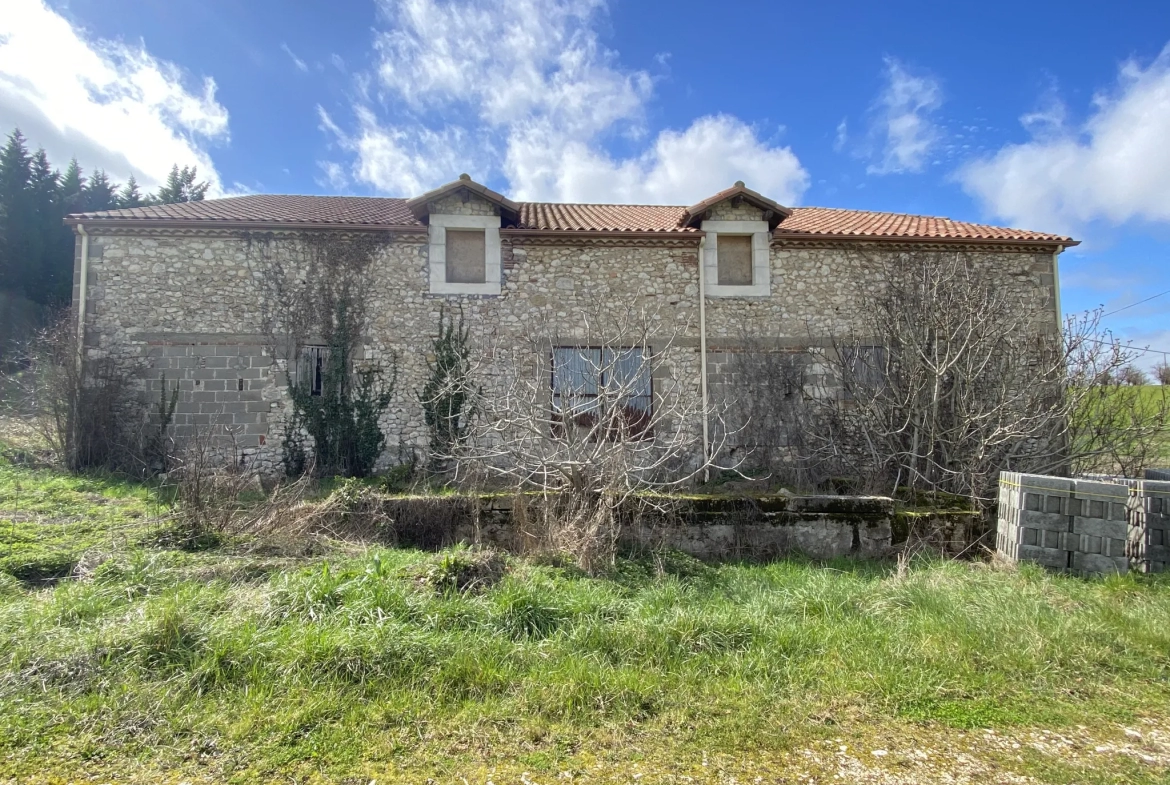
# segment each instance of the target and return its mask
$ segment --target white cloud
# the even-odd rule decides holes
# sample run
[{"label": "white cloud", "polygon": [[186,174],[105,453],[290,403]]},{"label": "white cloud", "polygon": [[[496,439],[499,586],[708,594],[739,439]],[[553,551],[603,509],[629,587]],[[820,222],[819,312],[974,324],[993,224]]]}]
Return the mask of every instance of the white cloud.
[{"label": "white cloud", "polygon": [[547,145],[541,128],[510,138],[507,168],[513,172],[512,185],[520,193],[542,194],[544,198],[561,201],[614,201],[626,203],[693,204],[743,179],[749,187],[784,204],[794,204],[808,186],[808,176],[790,149],[770,147],[759,140],[751,127],[732,116],[702,116],[683,132],[663,130],[645,152],[638,157],[615,160],[603,151],[576,141],[560,147]]},{"label": "white cloud", "polygon": [[838,125],[836,129],[836,134],[833,147],[834,151],[839,152],[843,149],[848,140],[848,132],[847,119],[843,118]]},{"label": "white cloud", "polygon": [[[741,178],[768,194],[795,202],[807,185],[807,175],[790,149],[762,141],[751,127],[727,115],[699,117],[685,131],[665,130],[651,137],[645,126],[645,106],[652,97],[653,81],[647,71],[621,69],[616,54],[602,46],[595,29],[605,5],[599,0],[520,0],[504,4],[477,0],[382,0],[381,9],[390,29],[378,35],[376,46],[380,60],[374,81],[360,81],[354,131],[327,128],[352,155],[351,177],[387,194],[414,194],[468,171],[479,180],[501,175],[509,182],[508,195],[521,199],[682,202],[701,199]],[[617,158],[606,150],[615,144],[631,151]]]},{"label": "white cloud", "polygon": [[133,173],[143,187],[157,186],[174,164],[198,166],[201,178],[210,181],[214,193],[222,192],[219,177],[204,146],[207,141],[228,139],[228,111],[216,101],[214,80],[205,79],[198,89],[190,90],[177,66],[154,58],[141,46],[133,47],[117,42],[87,39],[82,32],[39,0],[7,0],[0,18],[0,130],[20,127],[32,146],[44,146],[54,164],[62,167],[73,156],[88,168],[104,168],[114,180],[123,180]]},{"label": "white cloud", "polygon": [[309,66],[293,52],[293,50],[284,42],[281,43],[281,48],[289,57],[297,69],[302,72],[309,72]]},{"label": "white cloud", "polygon": [[866,169],[871,174],[909,173],[920,172],[928,162],[942,135],[931,116],[942,106],[942,89],[938,80],[929,74],[917,75],[910,73],[900,61],[891,57],[885,57],[886,84],[871,110],[873,120],[870,131],[881,150],[875,155],[879,160]]},{"label": "white cloud", "polygon": [[957,173],[962,186],[991,214],[1015,224],[1052,231],[1075,232],[1096,219],[1116,225],[1132,220],[1170,222],[1170,100],[1170,45],[1146,68],[1131,60],[1121,66],[1115,91],[1095,96],[1091,116],[1080,128],[1068,126],[1064,105],[1050,97],[1040,110],[1020,118],[1034,138],[1022,144],[1008,144],[991,156],[967,164]]}]

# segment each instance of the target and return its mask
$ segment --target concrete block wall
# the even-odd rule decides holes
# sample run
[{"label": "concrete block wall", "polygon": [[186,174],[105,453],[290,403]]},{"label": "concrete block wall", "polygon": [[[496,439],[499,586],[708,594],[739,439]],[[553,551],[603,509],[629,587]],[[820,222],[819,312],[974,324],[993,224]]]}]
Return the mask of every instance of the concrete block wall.
[{"label": "concrete block wall", "polygon": [[148,349],[149,367],[146,373],[146,391],[153,413],[163,393],[162,388],[165,382],[168,400],[177,383],[179,394],[172,421],[174,437],[179,440],[193,436],[200,430],[220,436],[229,436],[245,458],[262,450],[269,435],[271,416],[281,408],[279,389],[273,383],[273,359],[259,342],[228,342],[211,344],[193,340],[187,343],[177,336],[165,342],[152,342]]},{"label": "concrete block wall", "polygon": [[1170,521],[1170,483],[1120,478],[1110,481],[1065,478],[1003,472],[1000,477],[997,551],[1012,561],[1032,561],[1053,569],[1084,575],[1123,573],[1131,569],[1149,572],[1166,568],[1167,525]]}]

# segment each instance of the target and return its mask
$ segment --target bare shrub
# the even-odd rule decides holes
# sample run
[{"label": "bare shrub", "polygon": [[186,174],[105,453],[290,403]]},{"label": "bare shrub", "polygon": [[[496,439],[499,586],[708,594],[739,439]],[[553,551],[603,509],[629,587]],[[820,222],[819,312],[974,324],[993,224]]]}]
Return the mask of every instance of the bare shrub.
[{"label": "bare shrub", "polygon": [[62,464],[73,470],[96,468],[142,476],[153,472],[157,428],[152,428],[149,412],[141,396],[143,361],[135,356],[108,355],[99,357],[83,357],[79,347],[76,321],[66,310],[38,334],[25,351],[20,371],[10,377],[10,385],[16,393],[11,404],[16,414],[32,424]]},{"label": "bare shrub", "polygon": [[1154,367],[1154,377],[1159,384],[1164,385],[1170,385],[1170,363],[1163,361]]},{"label": "bare shrub", "polygon": [[[1164,396],[1124,384],[1120,373],[1137,355],[1100,327],[1100,312],[1067,318],[1061,332],[1036,321],[1034,304],[1020,302],[965,253],[906,253],[896,265],[885,264],[885,280],[864,295],[850,332],[825,339],[812,336],[800,394],[778,396],[776,388],[796,387],[780,371],[768,370],[769,357],[749,351],[743,362],[749,393],[741,398],[770,401],[772,410],[757,414],[743,432],[768,439],[765,452],[790,452],[807,477],[853,491],[952,494],[991,504],[999,470],[1060,473],[1110,465],[1112,471],[1136,472],[1158,452],[1170,409]],[[770,436],[769,417],[794,426],[799,434]]]},{"label": "bare shrub", "polygon": [[765,339],[744,329],[723,377],[714,387],[714,393],[722,398],[727,419],[738,436],[731,448],[734,455],[768,484],[800,488],[816,487],[828,479],[829,474],[809,447],[808,438],[815,425],[813,409],[806,402],[805,383],[813,357],[808,351],[769,346]]},{"label": "bare shrub", "polygon": [[246,519],[249,505],[264,499],[258,475],[253,468],[246,465],[234,429],[219,431],[209,427],[199,427],[184,443],[184,448],[175,459],[176,465],[168,477],[168,483],[173,487],[176,510],[175,525],[170,535],[180,547],[199,548],[217,544],[221,538],[238,530],[242,519]]},{"label": "bare shrub", "polygon": [[[543,323],[533,323],[523,343],[502,345],[491,332],[480,336],[462,378],[449,378],[446,385],[477,391],[464,437],[451,443],[450,454],[440,457],[455,466],[454,479],[463,488],[507,487],[528,505],[529,525],[536,521],[548,549],[573,554],[583,569],[593,570],[611,561],[622,526],[634,510],[656,508],[659,492],[689,483],[711,466],[721,444],[704,448],[702,425],[705,405],[695,380],[681,373],[678,364],[685,353],[674,346],[681,329],[647,312],[600,303],[580,315],[580,324],[568,331]],[[433,395],[447,394],[441,387]]]}]

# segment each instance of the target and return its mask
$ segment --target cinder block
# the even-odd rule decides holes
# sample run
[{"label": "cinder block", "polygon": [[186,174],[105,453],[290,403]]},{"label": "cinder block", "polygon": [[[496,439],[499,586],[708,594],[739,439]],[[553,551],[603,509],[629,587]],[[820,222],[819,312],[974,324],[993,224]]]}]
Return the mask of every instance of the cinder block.
[{"label": "cinder block", "polygon": [[1019,518],[1019,526],[1056,531],[1069,531],[1069,517],[1065,515],[1059,515],[1043,512],[1020,511]]},{"label": "cinder block", "polygon": [[1020,560],[1032,561],[1051,568],[1065,570],[1069,565],[1069,552],[1062,550],[1020,545],[1018,551],[1018,556]]},{"label": "cinder block", "polygon": [[1128,527],[1124,520],[1119,521],[1090,518],[1076,517],[1072,519],[1071,531],[1076,534],[1122,539],[1126,539]]},{"label": "cinder block", "polygon": [[1016,478],[1014,482],[1029,491],[1037,490],[1063,492],[1067,494],[1072,488],[1075,481],[1069,478],[1056,477],[1041,475],[1012,473]]},{"label": "cinder block", "polygon": [[240,347],[237,345],[223,345],[215,347],[215,355],[220,356],[240,356]]},{"label": "cinder block", "polygon": [[1097,554],[1073,553],[1071,566],[1074,571],[1087,574],[1103,574],[1124,573],[1128,571],[1128,560],[1124,558],[1106,556]]},{"label": "cinder block", "polygon": [[1104,482],[1078,479],[1073,481],[1074,485],[1073,492],[1077,497],[1122,502],[1129,496],[1129,486],[1111,482]]}]

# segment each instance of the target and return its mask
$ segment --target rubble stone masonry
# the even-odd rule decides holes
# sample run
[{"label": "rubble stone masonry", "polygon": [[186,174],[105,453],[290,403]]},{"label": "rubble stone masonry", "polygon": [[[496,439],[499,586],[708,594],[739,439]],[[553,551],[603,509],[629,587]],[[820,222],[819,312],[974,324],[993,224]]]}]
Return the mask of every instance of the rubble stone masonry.
[{"label": "rubble stone masonry", "polygon": [[[673,346],[655,380],[656,395],[667,389],[699,395],[698,233],[664,232],[660,236],[575,236],[571,233],[502,233],[503,281],[499,297],[429,294],[427,233],[424,229],[399,229],[371,266],[368,286],[370,322],[364,350],[368,357],[398,356],[399,391],[382,424],[387,435],[387,460],[426,443],[422,411],[417,395],[426,379],[426,358],[443,306],[461,305],[474,338],[493,332],[501,345],[517,345],[536,331],[551,332],[564,342],[590,341],[588,313],[646,312],[653,321],[656,339]],[[131,355],[147,361],[147,389],[157,394],[163,376],[181,390],[175,418],[176,435],[182,437],[202,425],[232,426],[249,460],[274,470],[279,459],[281,424],[289,408],[285,373],[264,335],[261,280],[266,273],[240,232],[222,228],[164,229],[137,225],[114,229],[90,228],[85,352],[90,356]],[[710,299],[706,306],[709,352],[732,352],[746,334],[779,347],[799,346],[849,329],[863,294],[882,281],[883,267],[915,246],[876,242],[773,240],[770,250],[771,296]],[[1057,330],[1052,252],[1038,248],[982,245],[962,248],[1012,292],[1039,332]],[[483,215],[499,214],[496,207],[475,197],[468,200],[447,197],[431,206],[437,212]],[[760,209],[720,206],[728,220],[762,220]],[[290,244],[276,242],[276,254]]]}]

